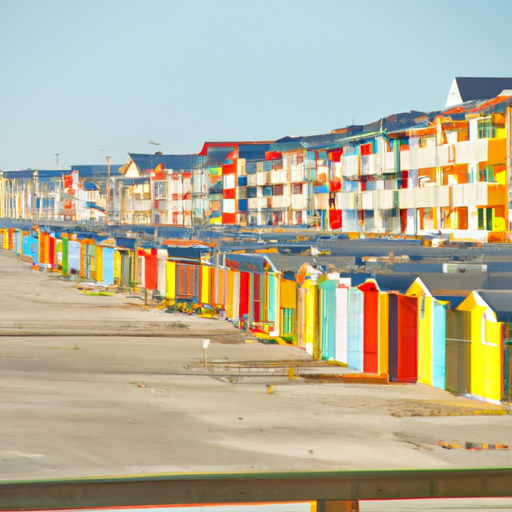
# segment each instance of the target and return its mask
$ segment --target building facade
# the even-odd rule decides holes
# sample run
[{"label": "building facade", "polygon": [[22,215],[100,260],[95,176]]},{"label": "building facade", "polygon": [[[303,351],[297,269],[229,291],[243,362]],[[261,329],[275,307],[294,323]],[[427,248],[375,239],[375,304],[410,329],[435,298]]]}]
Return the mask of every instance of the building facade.
[{"label": "building facade", "polygon": [[511,230],[510,207],[511,109],[512,101],[508,90],[493,99],[474,100],[436,112],[412,112],[393,115],[364,126],[352,126],[322,135],[284,138],[276,141],[205,143],[200,153],[187,155],[131,154],[126,166],[113,166],[109,176],[105,166],[77,166],[70,171],[3,171],[0,178],[0,217],[35,220],[109,221],[134,224],[155,224],[197,227],[212,225],[317,227],[321,229],[351,233],[419,235],[432,232],[464,232],[473,233],[504,232]]}]

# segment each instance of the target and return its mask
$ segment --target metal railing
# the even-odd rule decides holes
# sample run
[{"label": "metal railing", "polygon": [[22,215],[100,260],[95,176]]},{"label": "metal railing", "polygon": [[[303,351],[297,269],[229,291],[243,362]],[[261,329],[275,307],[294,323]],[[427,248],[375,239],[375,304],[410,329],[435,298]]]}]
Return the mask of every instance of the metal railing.
[{"label": "metal railing", "polygon": [[0,481],[0,503],[3,510],[46,510],[70,508],[165,505],[259,503],[306,501],[318,501],[324,504],[342,501],[430,498],[512,497],[512,468],[396,470],[266,473],[251,473],[165,474],[161,475],[25,481]]}]

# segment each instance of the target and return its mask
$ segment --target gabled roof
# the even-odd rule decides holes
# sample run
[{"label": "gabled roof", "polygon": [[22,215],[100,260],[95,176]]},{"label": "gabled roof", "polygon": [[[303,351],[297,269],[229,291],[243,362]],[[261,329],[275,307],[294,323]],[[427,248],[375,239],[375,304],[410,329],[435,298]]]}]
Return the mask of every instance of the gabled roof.
[{"label": "gabled roof", "polygon": [[491,308],[496,314],[498,321],[507,322],[512,322],[512,291],[508,290],[478,290],[478,293],[482,298]]},{"label": "gabled roof", "polygon": [[468,101],[490,99],[499,95],[503,90],[512,89],[512,78],[476,77],[457,77],[453,80],[446,103],[446,108],[463,103]]}]

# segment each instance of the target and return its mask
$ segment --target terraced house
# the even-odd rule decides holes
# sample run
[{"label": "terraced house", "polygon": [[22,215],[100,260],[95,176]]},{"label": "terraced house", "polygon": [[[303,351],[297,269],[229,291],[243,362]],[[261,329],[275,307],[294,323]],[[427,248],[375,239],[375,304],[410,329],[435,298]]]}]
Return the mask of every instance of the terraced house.
[{"label": "terraced house", "polygon": [[130,154],[129,162],[103,181],[109,183],[91,201],[66,192],[65,173],[43,171],[25,176],[26,172],[4,172],[0,182],[0,213],[1,217],[32,218],[35,211],[44,216],[36,198],[42,201],[39,185],[45,179],[55,182],[48,194],[48,215],[66,220],[66,208],[87,217],[84,205],[101,204],[106,213],[94,218],[124,223],[148,223],[189,226],[216,224],[256,226],[309,226],[352,233],[403,234],[412,235],[435,231],[466,232],[471,236],[506,232],[512,227],[509,213],[510,185],[512,78],[455,78],[444,109],[433,112],[414,111],[392,115],[363,126],[351,126],[321,135],[283,138],[276,141],[205,143],[200,153],[189,155],[152,155]]}]

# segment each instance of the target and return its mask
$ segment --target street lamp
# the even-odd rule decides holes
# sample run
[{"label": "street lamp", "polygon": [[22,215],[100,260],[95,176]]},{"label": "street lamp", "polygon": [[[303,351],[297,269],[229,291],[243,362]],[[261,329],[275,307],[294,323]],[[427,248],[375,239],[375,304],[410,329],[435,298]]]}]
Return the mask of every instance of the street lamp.
[{"label": "street lamp", "polygon": [[105,219],[105,224],[108,225],[108,212],[109,208],[110,188],[110,164],[111,158],[112,157],[108,156],[106,157],[107,163],[107,175],[106,194],[106,198]]},{"label": "street lamp", "polygon": [[56,170],[59,170],[59,153],[55,154],[56,158]]}]

